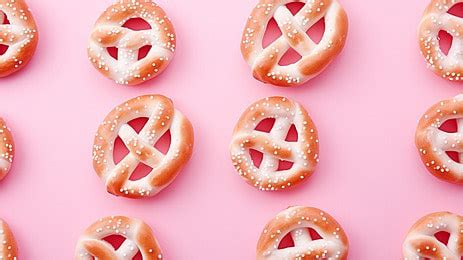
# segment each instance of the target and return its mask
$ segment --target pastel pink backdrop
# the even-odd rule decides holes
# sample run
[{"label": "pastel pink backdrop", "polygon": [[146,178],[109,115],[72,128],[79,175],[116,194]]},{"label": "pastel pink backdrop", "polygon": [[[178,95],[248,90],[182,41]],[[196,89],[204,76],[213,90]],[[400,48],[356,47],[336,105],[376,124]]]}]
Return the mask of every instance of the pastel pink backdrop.
[{"label": "pastel pink backdrop", "polygon": [[[450,97],[462,91],[463,86],[442,80],[427,69],[418,50],[416,33],[419,20],[428,1],[370,1],[340,0],[349,15],[350,30],[344,51],[324,73],[301,88],[284,89],[262,84],[252,78],[249,68],[240,55],[239,46],[243,25],[257,1],[253,0],[220,3],[210,0],[189,1],[175,0],[157,0],[173,20],[178,37],[178,47],[175,58],[163,75],[139,87],[125,87],[116,85],[99,74],[87,61],[86,50],[87,38],[95,20],[112,1],[82,0],[78,1],[28,0],[40,30],[40,41],[37,53],[28,67],[16,75],[0,80],[1,113],[13,131],[17,151],[13,169],[10,174],[0,185],[0,216],[10,224],[19,243],[21,259],[73,259],[75,242],[86,227],[101,216],[123,214],[143,219],[152,226],[167,259],[253,259],[258,238],[263,227],[270,218],[289,205],[315,206],[327,211],[339,221],[350,238],[350,259],[400,259],[402,241],[409,227],[420,217],[430,212],[444,210],[463,213],[463,188],[442,182],[428,174],[420,161],[414,145],[414,133],[417,122],[427,107],[441,99]],[[188,116],[194,125],[196,141],[193,158],[174,183],[152,200],[129,200],[109,195],[92,169],[92,151],[93,137],[98,125],[112,108],[127,99],[146,93],[159,93],[171,97],[178,108]],[[233,128],[242,111],[255,100],[272,95],[284,95],[299,101],[307,108],[319,130],[321,161],[314,176],[298,187],[285,192],[273,193],[260,192],[243,182],[230,164],[228,146]]]}]

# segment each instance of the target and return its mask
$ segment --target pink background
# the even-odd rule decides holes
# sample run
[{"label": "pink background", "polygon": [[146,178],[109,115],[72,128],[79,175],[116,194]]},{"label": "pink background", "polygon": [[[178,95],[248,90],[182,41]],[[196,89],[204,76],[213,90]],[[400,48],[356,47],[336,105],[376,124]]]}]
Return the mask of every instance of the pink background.
[{"label": "pink background", "polygon": [[[433,103],[459,93],[463,86],[442,80],[427,69],[419,52],[416,33],[419,20],[428,1],[411,0],[373,1],[341,0],[349,16],[350,30],[344,51],[324,73],[299,89],[284,89],[262,84],[251,77],[250,69],[241,57],[239,49],[240,38],[246,20],[255,4],[255,0],[235,1],[224,4],[213,1],[157,0],[173,20],[178,37],[178,47],[175,58],[166,71],[158,78],[138,87],[125,87],[116,85],[99,74],[87,60],[86,51],[87,38],[95,20],[112,1],[82,0],[78,1],[28,0],[39,27],[40,39],[37,53],[29,66],[19,73],[1,80],[0,95],[1,113],[14,133],[17,152],[13,168],[9,175],[0,185],[0,216],[8,222],[16,235],[22,259],[73,259],[75,242],[85,228],[101,216],[124,214],[142,219],[152,226],[167,259],[254,259],[256,242],[266,222],[286,206],[298,204],[318,207],[327,211],[340,222],[348,235],[351,245],[349,253],[351,259],[398,259],[401,255],[401,244],[408,229],[418,218],[433,211],[446,210],[463,213],[462,188],[439,181],[427,173],[414,146],[414,131],[421,114]],[[93,136],[100,122],[113,107],[127,99],[146,93],[159,93],[171,97],[179,110],[188,116],[194,125],[196,141],[193,158],[174,183],[156,197],[146,200],[129,200],[109,195],[91,167]],[[229,159],[228,147],[234,125],[245,108],[257,99],[273,95],[283,95],[297,100],[307,108],[319,130],[321,162],[314,176],[296,188],[278,193],[261,192],[244,183],[234,170]]]}]

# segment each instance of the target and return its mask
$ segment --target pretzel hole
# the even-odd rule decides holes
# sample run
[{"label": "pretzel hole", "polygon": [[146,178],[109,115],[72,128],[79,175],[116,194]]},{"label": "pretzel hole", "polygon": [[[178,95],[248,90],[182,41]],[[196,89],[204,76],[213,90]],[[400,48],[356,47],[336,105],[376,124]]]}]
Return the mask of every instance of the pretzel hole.
[{"label": "pretzel hole", "polygon": [[300,60],[302,57],[299,53],[292,48],[289,48],[281,58],[278,63],[281,66],[285,66],[293,64]]},{"label": "pretzel hole", "polygon": [[454,5],[448,10],[449,15],[450,14],[461,18],[463,18],[463,3],[458,3]]},{"label": "pretzel hole", "polygon": [[292,124],[289,130],[285,139],[285,141],[290,142],[297,142],[298,140],[298,132],[294,124]]},{"label": "pretzel hole", "polygon": [[291,12],[293,16],[295,15],[304,7],[305,3],[301,2],[292,2],[287,4],[286,5],[287,9]]},{"label": "pretzel hole", "polygon": [[275,19],[273,18],[271,18],[268,23],[263,38],[262,43],[262,47],[265,48],[278,39],[282,34],[282,33]]},{"label": "pretzel hole", "polygon": [[144,30],[148,30],[152,29],[151,25],[145,20],[142,18],[138,18],[138,17],[136,18],[132,18],[126,21],[122,26],[123,27],[136,31]]},{"label": "pretzel hole", "polygon": [[125,157],[129,154],[129,150],[128,149],[125,145],[120,137],[117,137],[114,143],[113,154],[113,160],[115,164],[117,164]]},{"label": "pretzel hole", "polygon": [[316,230],[312,228],[308,228],[310,236],[312,240],[312,241],[317,240],[323,239],[323,238]]},{"label": "pretzel hole", "polygon": [[9,20],[7,14],[1,11],[0,12],[0,17],[4,16],[3,17],[3,21],[0,21],[2,25],[3,24],[11,24]]},{"label": "pretzel hole", "polygon": [[325,19],[324,17],[318,21],[312,26],[306,32],[308,35],[312,40],[313,41],[318,44],[321,40],[323,37],[325,30]]},{"label": "pretzel hole", "polygon": [[447,245],[450,237],[450,233],[445,231],[441,231],[436,233],[435,232],[434,236],[438,241],[446,245]]},{"label": "pretzel hole", "polygon": [[10,46],[6,45],[0,44],[0,55],[2,55],[6,53],[9,47]]},{"label": "pretzel hole", "polygon": [[289,161],[281,160],[279,160],[278,168],[277,171],[281,171],[288,170],[292,168],[294,163]]},{"label": "pretzel hole", "polygon": [[143,259],[142,255],[140,251],[138,251],[136,255],[131,259],[134,260],[143,260]]},{"label": "pretzel hole", "polygon": [[449,156],[449,158],[455,162],[460,163],[460,157],[458,152],[454,151],[446,151],[447,156]]},{"label": "pretzel hole", "polygon": [[141,47],[138,52],[138,60],[140,60],[146,57],[151,49],[153,47],[150,45],[144,45],[146,46]]},{"label": "pretzel hole", "polygon": [[146,124],[147,123],[149,118],[145,117],[141,117],[134,119],[128,122],[128,126],[129,124],[137,133],[141,133],[140,132]]},{"label": "pretzel hole", "polygon": [[263,159],[263,153],[254,149],[249,149],[250,156],[253,163],[255,167],[259,168]]},{"label": "pretzel hole", "polygon": [[129,178],[129,180],[134,181],[140,180],[141,179],[147,176],[147,175],[154,169],[149,166],[144,164],[145,163],[140,162],[137,166],[132,173]]},{"label": "pretzel hole", "polygon": [[118,60],[118,48],[116,47],[107,47],[106,49],[109,55],[116,60]]},{"label": "pretzel hole", "polygon": [[274,118],[266,118],[258,123],[258,124],[255,128],[255,130],[263,132],[265,132],[269,133],[272,129],[275,123],[276,119]]},{"label": "pretzel hole", "polygon": [[456,119],[450,119],[448,120],[447,120],[438,128],[442,131],[449,133],[456,133],[458,130],[458,128]]},{"label": "pretzel hole", "polygon": [[444,30],[440,30],[438,34],[439,46],[440,50],[446,55],[448,55],[449,52],[452,45],[453,39],[453,38],[448,32]]},{"label": "pretzel hole", "polygon": [[171,142],[171,134],[170,129],[163,134],[159,140],[155,143],[154,147],[159,151],[164,154],[167,154],[169,150]]},{"label": "pretzel hole", "polygon": [[293,247],[295,247],[294,241],[290,232],[283,237],[278,246],[278,249],[283,249]]},{"label": "pretzel hole", "polygon": [[115,250],[119,249],[120,247],[126,239],[124,236],[118,235],[111,235],[104,238],[102,239],[105,241],[109,243],[114,249]]}]

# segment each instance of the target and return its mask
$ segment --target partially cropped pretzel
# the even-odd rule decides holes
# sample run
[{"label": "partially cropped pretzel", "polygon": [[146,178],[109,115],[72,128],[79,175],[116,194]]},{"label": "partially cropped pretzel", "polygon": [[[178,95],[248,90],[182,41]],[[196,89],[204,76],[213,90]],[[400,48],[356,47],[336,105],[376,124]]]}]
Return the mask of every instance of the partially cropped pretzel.
[{"label": "partially cropped pretzel", "polygon": [[[297,206],[293,206],[277,214],[265,227],[258,242],[257,249],[257,260],[272,260],[295,259],[315,260],[322,259],[339,259],[343,260],[347,259],[349,243],[345,232],[335,219],[325,212],[316,208]],[[294,245],[290,247],[279,249],[279,246],[284,237],[289,234],[291,235]],[[313,240],[309,232],[309,228],[315,230],[321,237],[321,239]]]},{"label": "partially cropped pretzel", "polygon": [[[428,109],[419,122],[416,132],[415,142],[422,160],[429,172],[435,176],[446,181],[463,184],[463,160],[459,162],[454,161],[446,152],[450,151],[459,153],[459,158],[463,159],[463,95],[459,95],[453,98],[439,102]],[[446,132],[439,129],[446,121],[452,119],[456,119],[458,128],[457,132],[453,133]]]},{"label": "partially cropped pretzel", "polygon": [[[151,0],[118,0],[105,11],[97,21],[89,40],[88,55],[91,62],[102,74],[120,84],[136,85],[157,76],[165,69],[172,59],[176,45],[175,31],[171,22],[161,7],[156,4]],[[136,31],[123,27],[124,23],[132,18],[143,18],[152,28],[148,30]],[[152,47],[145,58],[138,60],[139,49],[147,45]],[[108,47],[116,47],[118,50],[117,60],[111,56],[107,50]]]},{"label": "partially cropped pretzel", "polygon": [[[445,259],[449,260],[458,259],[463,255],[463,218],[455,214],[448,212],[436,212],[423,217],[414,224],[407,235],[403,244],[403,255],[405,260],[426,259]],[[437,239],[435,235],[440,232],[446,232],[450,234],[447,245]]]},{"label": "partially cropped pretzel", "polygon": [[3,260],[17,260],[18,258],[18,249],[14,236],[6,222],[4,222],[1,218],[0,220],[0,259]]},{"label": "partially cropped pretzel", "polygon": [[[132,260],[139,251],[143,260],[158,260],[163,259],[163,255],[156,239],[150,227],[141,220],[130,218],[123,216],[113,216],[103,218],[88,227],[77,243],[75,257],[76,260],[90,260],[94,259],[109,260]],[[125,239],[120,246],[116,249],[108,242],[103,239],[114,235],[121,236]]]},{"label": "partially cropped pretzel", "polygon": [[[243,114],[235,127],[230,148],[232,162],[238,173],[251,185],[261,190],[282,190],[296,185],[312,174],[318,161],[318,136],[316,128],[306,110],[298,103],[283,97],[269,97],[258,101],[251,105]],[[269,133],[256,130],[260,122],[269,118],[276,119],[272,129]],[[264,154],[259,168],[255,166],[250,154],[251,148]],[[292,124],[297,129],[297,142],[292,142],[285,141]],[[278,170],[279,160],[293,162],[292,168],[285,170]]]},{"label": "partially cropped pretzel", "polygon": [[[31,59],[36,49],[38,41],[38,37],[37,28],[33,17],[27,5],[24,0],[0,0],[0,45],[6,45],[8,48],[4,54],[0,56],[0,77],[5,77],[23,68]],[[9,24],[5,22],[9,20]]]},{"label": "partially cropped pretzel", "polygon": [[6,126],[5,122],[1,117],[0,119],[0,180],[1,180],[6,176],[10,169],[13,161],[14,153],[14,145],[13,138],[11,134],[10,129]]},{"label": "partially cropped pretzel", "polygon": [[[192,125],[182,113],[175,109],[171,100],[161,95],[146,95],[134,98],[119,105],[108,114],[99,128],[94,139],[93,156],[93,166],[99,176],[105,181],[108,192],[118,196],[123,196],[131,198],[139,198],[154,195],[171,183],[175,178],[181,169],[191,157],[194,139]],[[121,161],[115,164],[113,156],[115,141],[118,135],[130,152]],[[167,154],[158,151],[154,146],[159,139],[170,129],[171,143]],[[143,178],[136,180],[129,179],[140,162],[152,168],[151,172]],[[141,117],[150,118],[138,134],[127,122]]]},{"label": "partially cropped pretzel", "polygon": [[[241,45],[241,51],[244,58],[251,67],[255,78],[263,82],[284,87],[298,86],[321,73],[342,50],[347,36],[348,26],[347,15],[337,0],[260,0],[250,15],[243,33]],[[263,49],[263,38],[269,22],[273,18],[275,19],[282,33],[280,37],[268,46]],[[325,19],[325,31],[321,40],[318,44],[312,41],[306,32],[311,26],[324,17]],[[278,64],[282,57],[291,47],[303,57],[294,64],[283,66]],[[285,5],[292,2],[301,2],[306,4],[294,17]]]}]

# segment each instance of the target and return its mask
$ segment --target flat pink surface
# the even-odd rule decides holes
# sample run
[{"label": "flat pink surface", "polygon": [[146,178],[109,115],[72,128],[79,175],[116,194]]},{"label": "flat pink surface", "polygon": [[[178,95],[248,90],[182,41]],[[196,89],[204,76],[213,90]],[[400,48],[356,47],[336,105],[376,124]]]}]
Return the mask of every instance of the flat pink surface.
[{"label": "flat pink surface", "polygon": [[[414,130],[423,112],[436,101],[456,95],[463,87],[440,79],[427,69],[418,49],[416,31],[422,12],[428,3],[424,0],[359,1],[355,0],[342,0],[350,21],[349,35],[344,51],[324,73],[299,89],[284,89],[262,84],[253,78],[239,51],[240,37],[247,18],[257,1],[251,0],[220,3],[213,1],[157,0],[173,20],[178,38],[178,48],[174,60],[160,77],[138,87],[118,86],[98,73],[87,60],[86,49],[87,38],[95,20],[112,1],[82,0],[78,1],[28,0],[39,27],[40,39],[37,53],[29,66],[15,75],[1,80],[0,95],[1,113],[14,133],[17,152],[13,168],[9,175],[0,185],[0,216],[10,224],[19,243],[21,259],[72,259],[76,241],[86,227],[102,216],[123,214],[143,219],[152,226],[167,259],[254,259],[256,242],[266,222],[282,209],[295,204],[319,207],[334,216],[342,225],[350,239],[350,259],[399,259],[402,242],[409,227],[421,216],[434,211],[447,210],[463,214],[463,188],[437,180],[427,173],[414,146]],[[147,93],[159,93],[171,97],[179,110],[188,116],[195,128],[195,146],[193,158],[171,186],[154,198],[146,200],[130,200],[109,195],[92,169],[92,148],[94,132],[111,108],[127,99]],[[261,192],[244,183],[234,170],[229,159],[228,146],[235,123],[246,107],[257,99],[272,95],[284,95],[300,102],[307,108],[319,130],[321,160],[316,173],[307,181],[294,189],[277,193]]]}]

